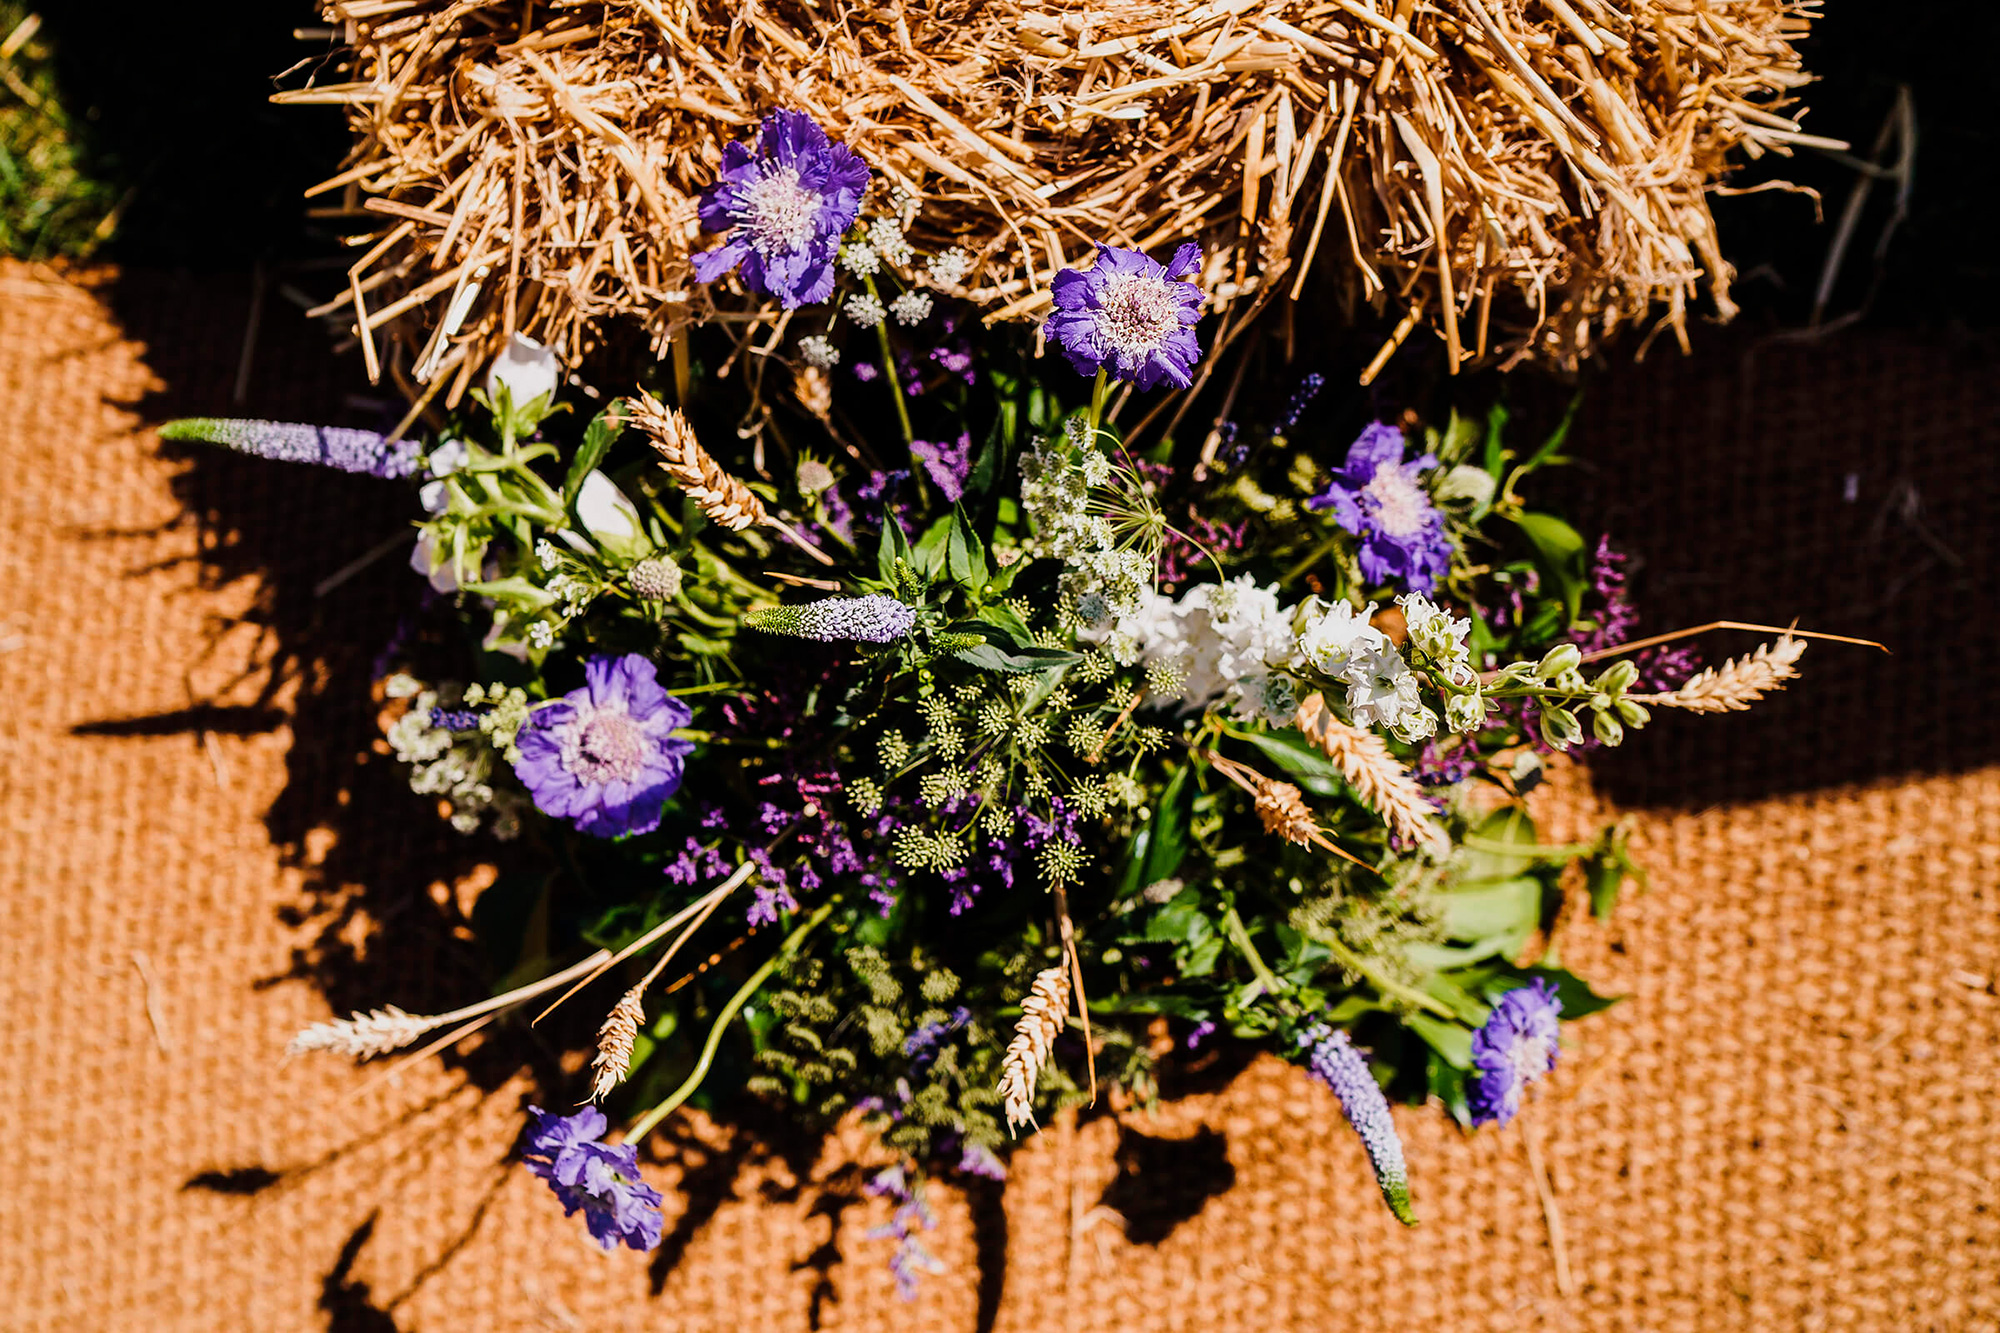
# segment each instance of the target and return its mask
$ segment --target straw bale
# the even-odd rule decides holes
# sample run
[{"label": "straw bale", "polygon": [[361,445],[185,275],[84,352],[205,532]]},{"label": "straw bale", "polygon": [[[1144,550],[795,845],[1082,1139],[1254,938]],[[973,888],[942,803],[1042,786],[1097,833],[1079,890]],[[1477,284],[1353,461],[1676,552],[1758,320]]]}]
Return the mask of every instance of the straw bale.
[{"label": "straw bale", "polygon": [[319,189],[344,190],[364,252],[334,307],[353,305],[366,351],[399,377],[461,393],[475,365],[512,330],[532,333],[574,361],[632,316],[660,349],[690,321],[760,322],[771,315],[739,291],[694,284],[686,256],[707,246],[694,209],[728,139],[746,136],[771,107],[803,109],[924,203],[914,231],[920,244],[964,246],[978,261],[960,292],[994,319],[1036,317],[1056,269],[1083,260],[1096,240],[1151,249],[1192,237],[1205,246],[1202,282],[1216,305],[1300,293],[1307,266],[1330,265],[1377,308],[1436,328],[1457,355],[1572,364],[1610,332],[1644,322],[1681,340],[1701,292],[1720,318],[1734,312],[1708,195],[1738,159],[1820,143],[1786,110],[1807,80],[1797,50],[1818,0],[1111,0],[1088,6],[1056,0],[323,0],[347,46],[325,82],[278,98],[345,105],[357,140],[346,168]]}]

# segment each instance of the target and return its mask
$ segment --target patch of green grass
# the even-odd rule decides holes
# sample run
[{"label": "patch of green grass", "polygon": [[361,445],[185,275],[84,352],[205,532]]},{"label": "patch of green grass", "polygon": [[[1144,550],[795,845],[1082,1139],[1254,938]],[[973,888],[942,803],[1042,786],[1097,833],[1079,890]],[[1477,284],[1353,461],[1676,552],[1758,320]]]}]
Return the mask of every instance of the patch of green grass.
[{"label": "patch of green grass", "polygon": [[15,0],[0,0],[0,253],[27,259],[86,258],[109,238],[115,227],[119,200],[116,186],[91,174],[85,159],[81,128],[61,98],[51,43],[30,7]]}]

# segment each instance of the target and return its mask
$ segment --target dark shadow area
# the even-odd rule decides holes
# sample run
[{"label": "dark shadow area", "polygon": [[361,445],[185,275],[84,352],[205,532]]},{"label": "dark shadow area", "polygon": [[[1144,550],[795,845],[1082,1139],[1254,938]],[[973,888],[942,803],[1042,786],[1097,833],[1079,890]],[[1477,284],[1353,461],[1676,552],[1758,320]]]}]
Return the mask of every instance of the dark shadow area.
[{"label": "dark shadow area", "polygon": [[369,1284],[350,1277],[351,1271],[372,1234],[380,1213],[373,1213],[349,1236],[324,1280],[318,1307],[326,1315],[328,1333],[396,1333],[398,1326],[391,1315],[373,1302]]},{"label": "dark shadow area", "polygon": [[1208,1201],[1232,1188],[1237,1174],[1228,1159],[1226,1135],[1205,1126],[1186,1138],[1173,1139],[1148,1135],[1122,1124],[1115,1156],[1119,1172],[1098,1201],[1124,1218],[1124,1235],[1135,1244],[1159,1245],[1183,1223],[1198,1215]]},{"label": "dark shadow area", "polygon": [[241,1168],[204,1171],[192,1177],[181,1186],[183,1192],[200,1191],[235,1196],[253,1196],[278,1183],[282,1179],[282,1175],[260,1166],[250,1166]]},{"label": "dark shadow area", "polygon": [[973,1178],[963,1184],[968,1201],[979,1270],[975,1326],[977,1333],[992,1333],[1005,1289],[1010,1239],[1009,1223],[1004,1203],[1004,1182]]}]

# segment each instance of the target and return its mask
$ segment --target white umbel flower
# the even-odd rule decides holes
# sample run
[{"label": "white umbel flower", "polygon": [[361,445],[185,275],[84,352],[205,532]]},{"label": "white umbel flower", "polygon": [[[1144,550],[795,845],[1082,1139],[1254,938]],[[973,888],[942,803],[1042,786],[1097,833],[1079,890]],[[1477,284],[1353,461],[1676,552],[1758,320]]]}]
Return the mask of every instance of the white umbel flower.
[{"label": "white umbel flower", "polygon": [[851,321],[864,327],[877,325],[883,322],[886,312],[882,302],[873,294],[859,293],[850,297],[844,307],[844,312]]},{"label": "white umbel flower", "polygon": [[913,289],[898,295],[889,307],[898,322],[906,326],[916,325],[928,317],[932,309],[932,298],[928,293]]}]

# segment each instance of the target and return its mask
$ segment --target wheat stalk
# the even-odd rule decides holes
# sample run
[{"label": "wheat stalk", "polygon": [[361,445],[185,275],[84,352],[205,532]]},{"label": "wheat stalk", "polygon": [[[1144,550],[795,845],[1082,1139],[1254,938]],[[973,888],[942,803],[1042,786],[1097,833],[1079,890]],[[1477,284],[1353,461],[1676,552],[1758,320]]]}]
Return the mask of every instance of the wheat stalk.
[{"label": "wheat stalk", "polygon": [[1066,963],[1039,972],[1022,1004],[1022,1013],[1003,1059],[1003,1076],[999,1086],[1010,1134],[1020,1125],[1035,1125],[1032,1102],[1040,1071],[1051,1053],[1053,1041],[1065,1024],[1069,1006],[1070,984]]},{"label": "wheat stalk", "polygon": [[363,1059],[397,1050],[446,1021],[444,1016],[411,1015],[393,1006],[364,1013],[357,1011],[348,1019],[335,1019],[311,1025],[294,1036],[287,1047],[288,1054],[327,1051]]},{"label": "wheat stalk", "polygon": [[1342,721],[1326,705],[1323,695],[1315,692],[1299,705],[1295,719],[1297,727],[1340,767],[1344,779],[1362,802],[1382,816],[1391,831],[1440,855],[1449,850],[1449,838],[1433,818],[1434,810],[1422,787],[1403,769],[1378,735]]},{"label": "wheat stalk", "polygon": [[724,471],[700,444],[682,414],[643,393],[630,400],[633,424],[648,435],[662,457],[664,470],[694,499],[709,520],[734,532],[771,521],[762,501],[743,483]]},{"label": "wheat stalk", "polygon": [[641,995],[646,983],[642,982],[627,992],[609,1014],[599,1031],[597,1051],[592,1063],[593,1077],[591,1099],[596,1102],[608,1095],[623,1081],[629,1071],[637,1030],[644,1017]]},{"label": "wheat stalk", "polygon": [[1339,846],[1317,824],[1296,785],[1278,781],[1212,751],[1198,751],[1197,756],[1210,764],[1253,797],[1254,807],[1267,832],[1279,834],[1294,844],[1314,846],[1368,869],[1374,868]]},{"label": "wheat stalk", "polygon": [[1671,693],[1627,696],[1642,703],[1706,713],[1744,710],[1765,695],[1784,688],[1784,683],[1800,675],[1795,665],[1807,645],[1805,640],[1788,634],[1769,644],[1761,645],[1751,654],[1701,671]]}]

